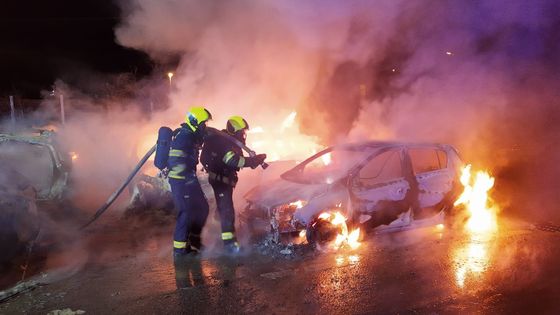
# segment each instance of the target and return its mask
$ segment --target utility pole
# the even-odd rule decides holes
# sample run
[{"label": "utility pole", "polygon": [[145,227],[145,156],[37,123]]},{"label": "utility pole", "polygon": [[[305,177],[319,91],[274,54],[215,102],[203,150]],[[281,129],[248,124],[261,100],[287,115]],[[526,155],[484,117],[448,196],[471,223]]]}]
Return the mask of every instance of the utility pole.
[{"label": "utility pole", "polygon": [[15,107],[14,102],[14,98],[11,94],[9,97],[10,103],[11,113],[11,117],[12,131],[15,131],[16,124]]},{"label": "utility pole", "polygon": [[60,94],[60,103],[61,119],[62,125],[65,125],[65,114],[64,99],[63,94]]}]

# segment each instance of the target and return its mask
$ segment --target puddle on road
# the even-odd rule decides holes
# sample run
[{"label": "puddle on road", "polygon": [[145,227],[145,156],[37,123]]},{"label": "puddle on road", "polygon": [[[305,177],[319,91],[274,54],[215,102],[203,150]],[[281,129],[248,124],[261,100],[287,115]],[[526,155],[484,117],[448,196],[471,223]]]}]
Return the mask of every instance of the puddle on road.
[{"label": "puddle on road", "polygon": [[453,250],[452,257],[455,267],[455,280],[457,287],[461,288],[465,287],[466,282],[476,282],[484,279],[485,272],[489,269],[493,252],[491,244],[492,245],[497,235],[491,234],[482,235],[474,234],[469,237],[468,242],[457,247]]}]

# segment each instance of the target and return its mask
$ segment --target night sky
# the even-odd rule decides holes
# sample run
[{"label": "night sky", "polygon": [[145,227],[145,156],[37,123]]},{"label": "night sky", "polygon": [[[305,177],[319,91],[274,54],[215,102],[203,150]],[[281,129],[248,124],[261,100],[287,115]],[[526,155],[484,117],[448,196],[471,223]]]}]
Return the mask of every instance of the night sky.
[{"label": "night sky", "polygon": [[150,59],[143,53],[122,47],[115,43],[113,29],[119,22],[119,8],[112,1],[102,0],[51,0],[47,1],[41,0],[30,1],[21,0],[17,1],[4,1],[0,6],[0,96],[14,94],[26,98],[39,98],[41,90],[48,89],[57,78],[69,81],[76,80],[75,70],[80,68],[80,73],[109,74],[127,72],[134,73],[137,78],[150,73],[152,66]]}]

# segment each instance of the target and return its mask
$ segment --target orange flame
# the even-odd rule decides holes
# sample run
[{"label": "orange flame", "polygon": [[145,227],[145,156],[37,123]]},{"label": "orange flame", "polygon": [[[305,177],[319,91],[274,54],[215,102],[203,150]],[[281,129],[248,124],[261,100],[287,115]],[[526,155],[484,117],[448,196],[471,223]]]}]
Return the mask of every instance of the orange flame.
[{"label": "orange flame", "polygon": [[295,201],[291,203],[289,203],[289,206],[293,206],[297,208],[295,209],[300,209],[304,206],[305,206],[307,202],[302,200],[298,200],[296,201]]},{"label": "orange flame", "polygon": [[247,142],[249,147],[256,151],[266,153],[267,155],[267,161],[288,160],[298,160],[307,157],[322,148],[317,142],[316,138],[301,134],[297,125],[296,119],[297,115],[297,111],[291,111],[285,118],[274,125],[264,127],[258,126],[251,128],[248,132]]},{"label": "orange flame", "polygon": [[463,170],[460,180],[464,187],[464,191],[454,204],[455,206],[464,204],[470,216],[466,224],[466,229],[470,234],[469,243],[465,246],[458,248],[455,253],[455,261],[458,266],[455,272],[456,280],[457,285],[462,289],[465,285],[466,281],[471,278],[473,279],[482,275],[488,267],[489,263],[488,243],[493,239],[494,232],[498,229],[497,218],[498,207],[492,204],[489,193],[493,186],[495,179],[490,176],[488,172],[478,171],[473,178],[471,171],[471,165],[467,165]]},{"label": "orange flame", "polygon": [[360,229],[358,228],[349,233],[348,227],[346,223],[347,219],[342,213],[337,211],[338,212],[324,212],[319,215],[318,219],[325,220],[329,222],[334,226],[339,229],[339,231],[335,239],[329,246],[333,249],[338,249],[346,245],[352,249],[357,249],[361,244],[359,241],[360,233]]},{"label": "orange flame", "polygon": [[460,205],[464,205],[469,213],[470,217],[466,225],[467,229],[472,232],[478,233],[495,231],[497,228],[497,219],[496,215],[498,210],[496,206],[490,205],[488,193],[494,184],[494,178],[490,176],[488,172],[478,171],[473,181],[471,174],[471,165],[467,165],[463,170],[460,180],[464,187],[464,191],[454,204],[455,206]]}]

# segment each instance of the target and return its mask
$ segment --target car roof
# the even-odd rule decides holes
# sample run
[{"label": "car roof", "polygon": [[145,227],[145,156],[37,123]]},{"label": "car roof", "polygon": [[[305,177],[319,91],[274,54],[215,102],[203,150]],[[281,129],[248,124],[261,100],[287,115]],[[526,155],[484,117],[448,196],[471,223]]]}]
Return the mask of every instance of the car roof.
[{"label": "car roof", "polygon": [[421,142],[410,142],[388,141],[366,141],[354,143],[337,145],[327,148],[327,150],[338,149],[350,149],[354,150],[365,149],[363,150],[372,149],[394,148],[397,147],[422,147],[431,148],[452,149],[456,151],[454,147],[448,144],[433,143]]}]

